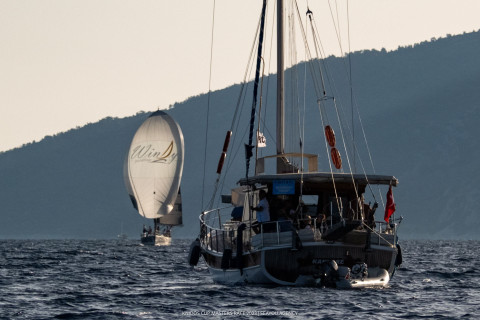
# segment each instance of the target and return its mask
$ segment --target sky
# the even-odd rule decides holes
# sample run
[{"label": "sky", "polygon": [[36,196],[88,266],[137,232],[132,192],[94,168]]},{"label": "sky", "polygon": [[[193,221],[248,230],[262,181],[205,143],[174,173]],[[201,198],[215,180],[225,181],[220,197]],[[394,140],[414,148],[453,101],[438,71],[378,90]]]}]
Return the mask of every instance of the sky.
[{"label": "sky", "polygon": [[[106,117],[126,117],[140,112],[167,108],[175,103],[209,91],[222,89],[243,80],[261,9],[260,0],[68,0],[0,0],[0,152],[99,120]],[[299,10],[304,13],[307,3],[313,12],[326,54],[340,56],[349,49],[353,51],[384,48],[388,51],[427,40],[480,30],[480,0],[349,0],[347,13],[347,0],[298,0]],[[333,24],[337,26],[342,45],[340,50]]]}]

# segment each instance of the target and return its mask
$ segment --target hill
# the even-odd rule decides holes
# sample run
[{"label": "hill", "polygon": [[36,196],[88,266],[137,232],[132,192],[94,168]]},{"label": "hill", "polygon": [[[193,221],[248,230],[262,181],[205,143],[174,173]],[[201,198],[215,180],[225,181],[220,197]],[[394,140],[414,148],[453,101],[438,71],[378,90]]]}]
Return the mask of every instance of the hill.
[{"label": "hill", "polygon": [[[473,32],[426,42],[394,51],[365,51],[352,54],[353,84],[377,172],[395,175],[401,183],[394,191],[398,214],[405,218],[399,233],[406,238],[480,239],[477,229],[480,221],[475,204],[480,195],[480,187],[475,184],[480,179],[476,161],[480,159],[479,137],[480,81],[480,32]],[[0,154],[0,238],[115,238],[122,228],[130,237],[138,237],[142,224],[148,222],[139,216],[131,205],[123,183],[123,162],[133,134],[150,113],[141,112],[126,118],[109,118],[44,139]],[[207,99],[207,95],[200,95],[174,105],[167,111],[179,122],[184,134],[186,155],[182,186],[184,226],[174,230],[174,237],[195,238],[198,232],[198,216],[202,208],[202,189],[205,184],[204,199],[208,199],[214,180],[213,176],[225,133],[229,128],[240,85],[235,85],[211,94],[206,173],[205,183],[203,169]],[[329,57],[328,62],[333,70],[344,68],[343,58]],[[244,170],[241,160],[232,164],[231,170],[239,170],[239,177]],[[308,119],[306,135],[316,128],[312,119]],[[347,79],[337,78],[337,84],[345,84]],[[246,119],[248,110],[240,116]],[[234,181],[227,181],[225,185],[233,185]]]}]

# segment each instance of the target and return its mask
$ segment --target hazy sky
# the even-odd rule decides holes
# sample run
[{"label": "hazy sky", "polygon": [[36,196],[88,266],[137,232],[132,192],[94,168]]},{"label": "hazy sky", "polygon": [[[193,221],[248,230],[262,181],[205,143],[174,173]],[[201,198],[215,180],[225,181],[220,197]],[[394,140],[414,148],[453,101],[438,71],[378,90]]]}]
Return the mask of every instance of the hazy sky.
[{"label": "hazy sky", "polygon": [[[98,120],[107,116],[129,117],[139,111],[151,111],[208,91],[213,0],[0,0],[0,151],[4,151],[44,137]],[[480,0],[349,0],[351,51],[371,48],[393,50],[400,45],[412,44],[433,38],[480,30]],[[216,7],[212,73],[212,89],[220,89],[242,81],[261,7],[261,0],[216,0]],[[330,54],[341,55],[333,32],[328,30],[333,25],[330,10],[337,8],[342,39],[347,39],[346,0],[325,0],[310,0],[309,5],[322,32],[322,41],[333,45],[326,48]],[[300,10],[305,10],[307,1],[298,0]],[[349,49],[344,40],[344,51]]]}]

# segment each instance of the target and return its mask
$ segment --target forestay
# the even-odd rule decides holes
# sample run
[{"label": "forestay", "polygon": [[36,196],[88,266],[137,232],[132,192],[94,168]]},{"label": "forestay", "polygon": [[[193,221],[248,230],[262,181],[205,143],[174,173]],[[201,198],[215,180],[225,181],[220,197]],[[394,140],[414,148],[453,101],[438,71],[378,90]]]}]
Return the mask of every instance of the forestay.
[{"label": "forestay", "polygon": [[164,216],[172,212],[179,189],[183,169],[184,155],[184,141],[182,132],[178,124],[167,113],[160,111],[156,111],[141,125],[135,134],[125,161],[124,172],[125,183],[131,199],[134,206],[142,216],[152,219]]}]

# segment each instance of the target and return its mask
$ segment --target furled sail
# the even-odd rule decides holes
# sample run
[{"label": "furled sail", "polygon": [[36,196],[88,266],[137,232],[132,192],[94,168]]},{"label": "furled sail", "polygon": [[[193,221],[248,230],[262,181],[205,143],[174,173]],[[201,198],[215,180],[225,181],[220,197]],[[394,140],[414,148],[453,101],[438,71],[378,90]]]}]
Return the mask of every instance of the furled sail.
[{"label": "furled sail", "polygon": [[165,224],[175,225],[182,224],[179,188],[183,169],[184,153],[184,141],[181,129],[171,116],[162,111],[156,111],[150,115],[138,129],[134,136],[124,164],[124,175],[126,187],[134,206],[143,217],[152,219],[161,218],[160,222],[165,219]]}]

